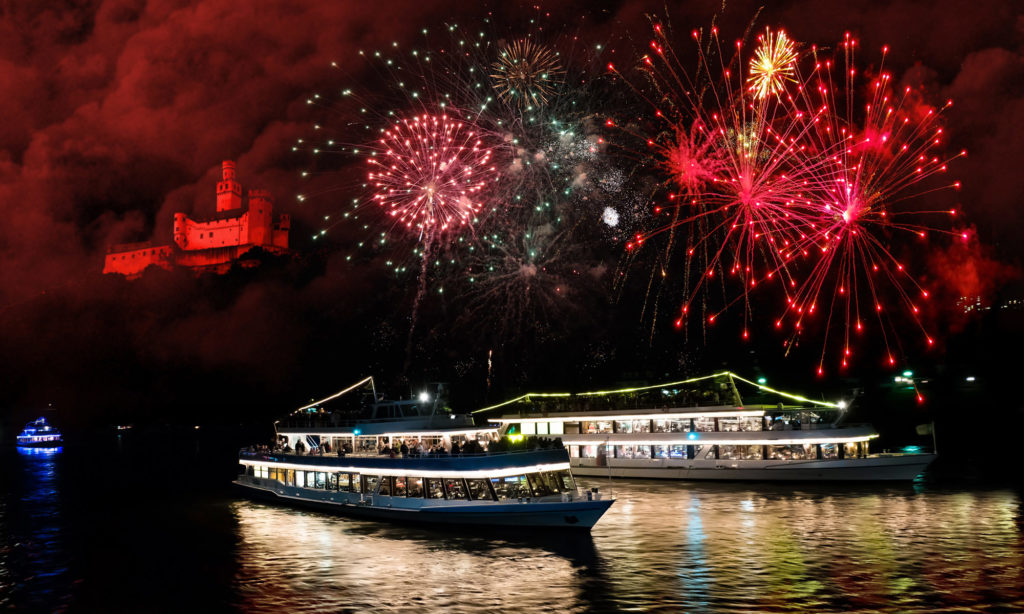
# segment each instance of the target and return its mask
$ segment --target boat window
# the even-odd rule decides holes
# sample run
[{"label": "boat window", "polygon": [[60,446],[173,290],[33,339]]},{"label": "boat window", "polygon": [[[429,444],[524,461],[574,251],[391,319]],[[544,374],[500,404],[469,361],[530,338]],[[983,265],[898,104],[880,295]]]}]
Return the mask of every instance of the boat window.
[{"label": "boat window", "polygon": [[444,487],[448,499],[466,499],[466,488],[461,478],[443,478]]},{"label": "boat window", "polygon": [[581,432],[586,433],[612,433],[612,423],[609,421],[584,421],[581,426]]},{"label": "boat window", "polygon": [[740,421],[738,417],[736,418],[719,418],[719,430],[723,432],[735,432],[740,430]]},{"label": "boat window", "polygon": [[762,459],[762,446],[758,445],[719,445],[719,459],[745,460],[758,460]]},{"label": "boat window", "polygon": [[793,444],[795,445],[772,446],[768,446],[768,458],[775,460],[803,460],[816,458],[816,444]]},{"label": "boat window", "polygon": [[467,482],[471,499],[476,500],[492,500],[491,492],[486,479],[467,479],[466,482]]},{"label": "boat window", "polygon": [[651,457],[651,446],[615,446],[615,458],[626,458],[630,459],[635,458],[646,459]]},{"label": "boat window", "polygon": [[555,474],[551,472],[540,472],[540,476],[547,485],[555,494],[562,490],[561,482]]},{"label": "boat window", "polygon": [[424,489],[423,478],[415,477],[407,478],[408,492],[408,496],[411,497],[422,498],[424,495]]},{"label": "boat window", "polygon": [[564,422],[549,422],[549,434],[554,435],[559,435],[564,434]]},{"label": "boat window", "polygon": [[844,454],[845,458],[854,458],[858,457],[858,443],[844,443]]},{"label": "boat window", "polygon": [[671,421],[666,419],[662,419],[658,420],[653,420],[653,432],[659,433],[666,432],[670,432]]},{"label": "boat window", "polygon": [[624,421],[616,421],[616,432],[621,433],[632,433],[633,422],[626,420]]},{"label": "boat window", "polygon": [[269,479],[276,480],[277,480],[277,468],[275,467],[270,467],[268,471],[269,471],[268,475]]},{"label": "boat window", "polygon": [[509,495],[509,485],[505,482],[506,478],[491,478],[491,485],[498,500],[505,500],[511,498]]},{"label": "boat window", "polygon": [[427,488],[427,494],[428,498],[437,499],[442,499],[445,497],[442,483],[442,480],[438,478],[428,478],[426,482]]},{"label": "boat window", "polygon": [[529,497],[530,493],[525,475],[494,478],[491,481],[496,494],[499,499],[516,499],[524,497]]},{"label": "boat window", "polygon": [[334,473],[327,473],[327,480],[326,489],[334,491],[338,490],[338,475]]},{"label": "boat window", "polygon": [[380,478],[377,476],[370,476],[362,475],[362,493],[366,494],[370,494],[374,493]]},{"label": "boat window", "polygon": [[352,474],[344,474],[348,476],[347,480],[343,478],[342,486],[346,492],[359,492],[361,481],[360,475],[357,472]]},{"label": "boat window", "polygon": [[694,425],[694,430],[701,432],[713,432],[715,429],[715,421],[713,417],[702,417],[693,419]]},{"label": "boat window", "polygon": [[654,458],[673,458],[675,459],[686,458],[686,445],[671,445],[669,446],[654,446]]},{"label": "boat window", "polygon": [[821,451],[823,459],[834,459],[838,458],[838,448],[837,444],[831,443],[833,444],[821,444]]},{"label": "boat window", "polygon": [[758,416],[756,417],[740,417],[740,431],[762,431],[763,423],[762,417]]},{"label": "boat window", "polygon": [[326,484],[326,472],[315,472],[315,488],[320,489],[324,489]]},{"label": "boat window", "polygon": [[540,474],[528,474],[529,483],[534,496],[541,497],[553,494],[547,484],[546,485],[539,475]]},{"label": "boat window", "polygon": [[583,458],[597,458],[598,446],[596,445],[587,445],[585,446],[580,446],[580,456]]},{"label": "boat window", "polygon": [[632,432],[636,433],[641,432],[645,433],[650,432],[651,428],[651,420],[634,420],[633,423]]},{"label": "boat window", "polygon": [[296,486],[301,488],[305,486],[305,472],[300,470],[295,472],[296,482]]},{"label": "boat window", "polygon": [[572,474],[567,470],[562,470],[555,473],[554,474],[561,483],[561,490],[566,491],[574,491],[576,487]]},{"label": "boat window", "polygon": [[526,475],[520,475],[512,478],[506,478],[506,481],[514,480],[515,492],[515,497],[527,497],[531,496],[531,492],[529,486]]},{"label": "boat window", "polygon": [[246,465],[246,475],[251,476],[255,476],[255,471],[254,466],[250,465]]},{"label": "boat window", "polygon": [[394,490],[393,485],[393,478],[389,476],[384,476],[379,481],[380,485],[377,494],[384,496],[391,496]]},{"label": "boat window", "polygon": [[295,470],[289,468],[286,472],[286,484],[290,486],[294,486],[296,478],[295,477]]},{"label": "boat window", "polygon": [[377,442],[375,436],[360,436],[356,438],[355,448],[355,452],[360,452],[367,453],[365,452],[376,453],[378,450]]},{"label": "boat window", "polygon": [[393,496],[406,496],[407,492],[407,482],[405,477],[394,477],[393,480]]}]

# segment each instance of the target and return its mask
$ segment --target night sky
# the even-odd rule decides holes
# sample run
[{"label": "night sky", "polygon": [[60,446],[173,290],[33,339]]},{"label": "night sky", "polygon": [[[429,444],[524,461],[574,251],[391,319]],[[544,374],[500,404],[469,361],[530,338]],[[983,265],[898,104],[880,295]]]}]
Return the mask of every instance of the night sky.
[{"label": "night sky", "polygon": [[[798,353],[784,359],[775,342],[740,347],[734,335],[684,338],[667,330],[650,343],[633,302],[613,300],[605,279],[574,296],[579,303],[542,330],[523,330],[501,341],[458,327],[458,297],[424,304],[412,356],[405,355],[413,283],[399,283],[373,258],[345,261],[359,232],[339,227],[325,243],[309,239],[333,204],[324,199],[298,204],[303,163],[290,149],[310,128],[309,93],[339,85],[329,63],[358,78],[367,67],[356,51],[412,41],[420,30],[455,20],[470,24],[492,11],[497,22],[521,23],[530,5],[453,8],[450,2],[123,1],[7,2],[0,10],[0,248],[0,407],[11,421],[53,402],[67,422],[185,421],[222,416],[270,417],[370,374],[395,382],[453,381],[461,410],[526,388],[566,388],[696,374],[722,366],[759,371],[807,390],[835,390],[838,380],[813,381],[814,358]],[[795,40],[828,44],[853,31],[867,51],[890,45],[889,67],[899,81],[920,86],[933,101],[955,100],[945,119],[951,150],[969,150],[951,171],[964,185],[957,198],[976,238],[967,249],[937,243],[923,256],[916,277],[939,292],[940,304],[925,315],[942,337],[930,358],[918,342],[906,344],[903,360],[963,371],[975,358],[993,366],[1020,337],[1019,320],[968,321],[956,316],[952,300],[963,294],[979,295],[994,304],[1015,298],[1020,276],[1024,142],[1024,10],[1010,1],[936,1],[886,2],[773,2],[760,13],[755,26],[785,27]],[[267,188],[276,198],[275,212],[292,215],[294,259],[267,258],[263,266],[213,277],[153,269],[135,283],[100,274],[108,245],[145,239],[169,242],[172,213],[210,214],[223,159],[235,159],[242,186]],[[614,44],[618,64],[627,65],[649,38],[648,13],[666,17],[682,35],[715,19],[729,38],[740,35],[758,11],[757,2],[605,3],[550,3],[551,23],[576,23],[586,10],[588,27],[579,35]],[[487,388],[487,351],[496,361]],[[614,267],[619,254],[609,247],[606,266]],[[979,340],[999,339],[1002,345],[986,350]]]}]

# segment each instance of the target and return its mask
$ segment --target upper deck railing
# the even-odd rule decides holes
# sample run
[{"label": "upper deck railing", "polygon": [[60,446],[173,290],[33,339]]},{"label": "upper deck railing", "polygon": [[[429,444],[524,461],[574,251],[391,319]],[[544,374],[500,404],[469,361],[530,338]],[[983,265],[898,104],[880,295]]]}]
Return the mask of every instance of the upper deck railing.
[{"label": "upper deck railing", "polygon": [[348,466],[363,469],[410,469],[434,471],[456,470],[460,471],[498,469],[567,463],[569,459],[567,450],[560,448],[523,451],[461,455],[433,455],[397,457],[393,458],[385,455],[368,456],[358,455],[303,455],[275,452],[252,452],[242,448],[239,453],[239,460],[261,461],[307,465],[313,467],[329,467]]}]

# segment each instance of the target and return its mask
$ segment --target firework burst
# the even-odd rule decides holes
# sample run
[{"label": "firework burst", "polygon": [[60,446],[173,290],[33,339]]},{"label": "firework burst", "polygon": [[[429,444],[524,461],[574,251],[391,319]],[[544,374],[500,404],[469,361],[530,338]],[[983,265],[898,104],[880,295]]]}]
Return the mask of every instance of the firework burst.
[{"label": "firework burst", "polygon": [[[713,323],[720,313],[736,302],[744,303],[743,339],[750,337],[751,290],[767,280],[792,280],[789,246],[806,238],[812,228],[814,209],[806,190],[822,162],[807,158],[802,143],[813,126],[812,116],[802,111],[791,96],[762,97],[742,81],[745,65],[742,40],[737,42],[727,62],[715,27],[706,41],[699,30],[691,34],[697,46],[697,69],[687,69],[674,51],[660,25],[654,25],[655,36],[639,67],[650,86],[637,89],[653,108],[652,137],[634,130],[633,135],[645,139],[647,157],[669,177],[665,198],[654,206],[653,228],[635,234],[626,247],[634,252],[657,237],[665,237],[652,251],[657,254],[648,285],[659,297],[665,283],[681,277],[683,296],[674,325],[681,329],[691,314],[691,306],[699,304],[703,324]],[[715,281],[723,299],[716,306],[707,301],[707,291]],[[726,284],[733,285],[739,292],[729,291]]]},{"label": "firework burst", "polygon": [[367,177],[375,191],[373,198],[394,219],[409,228],[418,228],[421,240],[425,235],[430,240],[452,228],[469,225],[481,208],[486,189],[496,181],[497,170],[493,163],[491,150],[483,145],[478,131],[471,126],[443,115],[422,115],[400,120],[387,129],[379,141],[379,156],[368,157],[368,162],[374,169]]},{"label": "firework burst", "polygon": [[[341,248],[351,250],[349,258],[374,258],[385,263],[399,280],[415,275],[417,291],[412,310],[412,324],[415,328],[419,304],[429,295],[438,300],[472,300],[477,321],[490,330],[518,334],[515,313],[532,313],[542,328],[545,313],[564,313],[550,308],[557,294],[549,294],[556,272],[573,266],[568,260],[583,256],[579,250],[563,248],[582,222],[601,226],[602,209],[623,192],[621,176],[606,161],[594,103],[610,99],[603,91],[602,44],[583,49],[578,37],[547,25],[548,15],[535,14],[523,33],[486,21],[468,29],[451,23],[435,34],[423,29],[423,41],[411,49],[399,46],[360,53],[361,73],[337,100],[314,94],[308,103],[324,115],[311,138],[297,144],[296,149],[312,154],[319,167],[307,172],[311,184],[324,187],[304,192],[299,200],[324,202],[324,196],[343,190],[353,196],[329,213],[317,237],[342,236]],[[358,185],[329,185],[326,180],[349,172],[354,159],[369,170],[358,174]],[[508,269],[517,258],[520,266]]]},{"label": "firework burst", "polygon": [[901,336],[897,328],[900,321],[912,322],[929,346],[935,342],[920,318],[920,305],[930,293],[916,281],[898,255],[914,245],[926,246],[931,234],[956,235],[966,240],[967,235],[950,230],[947,221],[958,214],[956,208],[913,207],[925,193],[960,188],[957,181],[928,181],[947,172],[949,163],[966,152],[950,156],[940,153],[946,141],[939,117],[952,101],[937,109],[926,105],[911,86],[895,87],[884,65],[887,48],[883,48],[881,67],[873,73],[856,68],[854,58],[857,42],[848,35],[841,44],[841,78],[834,78],[835,60],[814,55],[814,85],[803,93],[805,100],[823,112],[806,142],[821,161],[809,190],[819,218],[815,233],[793,246],[792,250],[816,255],[809,272],[787,298],[784,315],[775,322],[779,329],[789,322],[793,328],[786,346],[791,346],[810,319],[821,315],[821,353],[816,370],[823,374],[827,348],[840,344],[837,361],[839,368],[850,366],[855,339],[866,332],[871,319],[886,351],[885,361],[894,367]]},{"label": "firework burst", "polygon": [[751,62],[748,83],[755,99],[761,100],[770,96],[780,96],[783,92],[787,83],[795,83],[795,65],[798,58],[793,41],[787,37],[783,30],[773,34],[770,29],[766,29],[765,33],[759,37],[759,45]]},{"label": "firework burst", "polygon": [[549,48],[527,39],[513,41],[502,49],[498,55],[498,60],[493,63],[490,76],[501,99],[515,104],[524,109],[543,106],[555,95],[557,88],[565,74],[560,62],[558,53]]}]

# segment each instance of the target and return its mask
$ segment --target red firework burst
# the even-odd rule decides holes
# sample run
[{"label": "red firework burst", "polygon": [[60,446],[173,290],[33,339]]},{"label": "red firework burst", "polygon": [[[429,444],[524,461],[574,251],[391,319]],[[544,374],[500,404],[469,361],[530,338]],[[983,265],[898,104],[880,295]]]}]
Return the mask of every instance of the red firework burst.
[{"label": "red firework burst", "polygon": [[[928,299],[928,291],[920,286],[893,251],[905,250],[904,240],[926,241],[933,232],[962,235],[937,227],[936,221],[956,215],[956,209],[930,210],[912,207],[911,200],[933,191],[959,188],[959,182],[924,182],[930,177],[947,172],[949,161],[967,152],[948,157],[936,153],[944,144],[944,134],[937,118],[952,102],[938,109],[927,106],[911,87],[895,88],[883,65],[888,48],[883,48],[882,68],[872,75],[853,66],[856,41],[847,36],[842,45],[842,78],[833,79],[833,61],[814,58],[814,87],[802,91],[802,98],[819,110],[814,131],[808,134],[807,145],[821,163],[815,170],[816,179],[808,192],[818,208],[815,232],[793,247],[793,251],[814,251],[816,258],[804,282],[788,297],[784,315],[775,322],[780,329],[788,319],[793,327],[792,342],[807,318],[821,312],[824,318],[822,348],[817,370],[821,375],[837,322],[842,328],[842,347],[836,362],[843,369],[851,363],[853,338],[864,332],[869,318],[877,323],[889,365],[897,364],[892,345],[899,342],[896,318],[886,312],[898,307],[921,332],[927,345],[935,342],[921,322],[919,303]],[[856,103],[866,89],[868,98],[863,106]]]},{"label": "red firework burst", "polygon": [[373,199],[400,223],[411,229],[418,228],[421,237],[431,241],[448,230],[470,224],[482,207],[481,196],[499,175],[492,161],[492,150],[483,145],[478,130],[468,123],[443,115],[424,114],[400,120],[384,131],[376,149],[367,161],[376,169],[367,175],[375,191]]},{"label": "red firework burst", "polygon": [[[714,278],[721,276],[734,280],[741,291],[716,308],[708,308],[703,315],[709,323],[733,303],[742,300],[745,306],[743,338],[749,338],[750,305],[749,292],[764,280],[790,279],[790,247],[804,240],[813,229],[815,207],[805,192],[821,170],[821,161],[806,156],[804,143],[813,126],[813,116],[802,110],[796,99],[781,87],[766,97],[744,82],[743,42],[737,40],[731,60],[726,63],[716,27],[705,44],[699,31],[691,33],[697,44],[697,70],[686,70],[671,47],[660,25],[656,25],[650,53],[643,58],[641,67],[653,85],[655,95],[646,95],[658,120],[668,125],[647,141],[649,152],[659,168],[668,172],[675,190],[657,210],[660,222],[649,232],[637,234],[627,248],[639,247],[654,236],[670,231],[668,243],[674,243],[674,228],[687,225],[686,256],[702,273],[691,286],[687,274],[677,327],[681,327],[693,303]],[[769,32],[762,45],[772,40]]]}]

